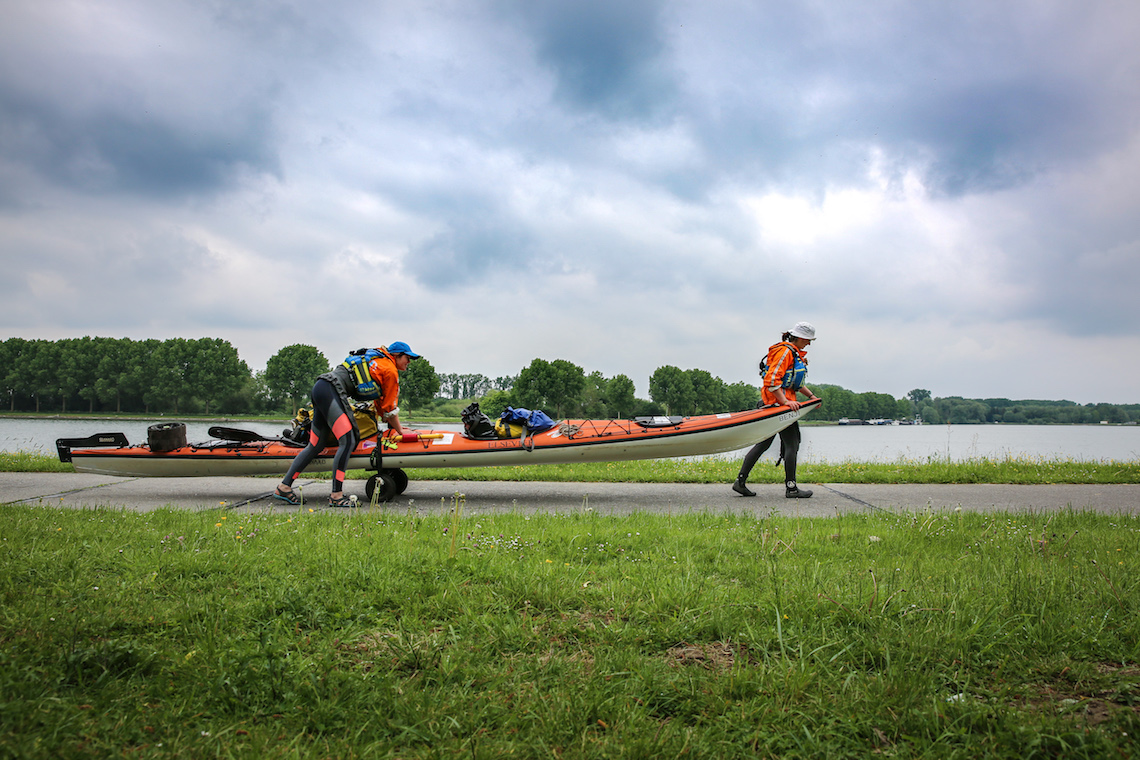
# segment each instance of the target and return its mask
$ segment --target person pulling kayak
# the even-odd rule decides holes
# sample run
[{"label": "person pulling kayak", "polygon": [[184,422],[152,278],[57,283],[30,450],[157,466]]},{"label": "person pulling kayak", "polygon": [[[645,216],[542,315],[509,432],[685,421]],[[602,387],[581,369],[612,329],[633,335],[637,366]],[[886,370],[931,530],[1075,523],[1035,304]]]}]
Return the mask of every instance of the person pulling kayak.
[{"label": "person pulling kayak", "polygon": [[[762,384],[761,389],[763,406],[785,406],[797,411],[801,405],[796,394],[803,394],[808,400],[819,398],[804,384],[807,372],[806,348],[815,340],[816,330],[810,323],[800,322],[782,335],[780,342],[770,347],[766,357],[761,363]],[[797,458],[801,437],[798,420],[779,432],[785,471],[785,498],[811,498],[813,491],[799,488],[796,478]],[[775,435],[758,443],[746,454],[732,489],[741,496],[753,497],[757,494],[746,486],[746,481],[754,465],[774,440]]]}]

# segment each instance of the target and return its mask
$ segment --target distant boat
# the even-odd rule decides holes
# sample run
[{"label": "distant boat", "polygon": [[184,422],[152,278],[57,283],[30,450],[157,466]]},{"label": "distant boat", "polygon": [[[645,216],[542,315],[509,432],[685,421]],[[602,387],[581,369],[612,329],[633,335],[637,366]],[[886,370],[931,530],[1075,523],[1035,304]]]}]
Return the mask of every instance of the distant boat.
[{"label": "distant boat", "polygon": [[851,419],[844,417],[846,418],[840,418],[838,422],[839,425],[865,425],[869,423],[861,419]]}]

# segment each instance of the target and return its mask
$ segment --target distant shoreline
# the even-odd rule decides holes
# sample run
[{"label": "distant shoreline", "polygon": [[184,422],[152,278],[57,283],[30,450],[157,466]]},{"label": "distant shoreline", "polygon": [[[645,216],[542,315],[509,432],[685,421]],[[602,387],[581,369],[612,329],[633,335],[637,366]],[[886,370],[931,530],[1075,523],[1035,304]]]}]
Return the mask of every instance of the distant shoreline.
[{"label": "distant shoreline", "polygon": [[[178,421],[186,420],[199,423],[214,422],[222,423],[239,422],[252,422],[290,424],[292,417],[285,416],[253,416],[249,415],[227,416],[172,415],[164,414],[147,415],[136,413],[88,413],[12,412],[0,412],[0,419],[84,420],[97,421],[134,421],[138,422],[171,420]],[[1135,426],[1139,423],[1130,421],[1125,423],[1093,422],[1012,423],[998,422],[922,423],[928,427],[965,426],[1014,426],[1019,425],[1039,427],[1076,427],[1083,426],[1094,427],[1103,426],[1112,427]],[[460,418],[442,417],[418,417],[409,415],[406,421],[410,424],[461,424]],[[841,426],[838,421],[805,419],[800,422],[804,426]],[[864,427],[867,425],[855,425],[852,427]]]}]

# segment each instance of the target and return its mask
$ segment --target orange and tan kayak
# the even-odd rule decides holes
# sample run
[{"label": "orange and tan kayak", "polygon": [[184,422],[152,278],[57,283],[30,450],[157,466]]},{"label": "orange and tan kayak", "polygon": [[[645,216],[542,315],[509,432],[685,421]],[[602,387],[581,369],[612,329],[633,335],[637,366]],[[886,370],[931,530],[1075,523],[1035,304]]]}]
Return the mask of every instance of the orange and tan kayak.
[{"label": "orange and tan kayak", "polygon": [[[374,437],[361,441],[351,456],[349,467],[375,470],[392,476],[399,494],[408,481],[400,470],[407,468],[485,467],[637,460],[713,454],[738,450],[774,435],[815,408],[820,401],[815,400],[794,411],[784,407],[688,417],[658,417],[627,420],[563,420],[549,430],[513,439],[472,439],[459,432],[421,429],[399,441],[388,441]],[[247,433],[244,440],[216,440],[182,445],[167,451],[154,451],[148,444],[130,445],[121,433],[104,433],[81,439],[62,439],[56,442],[61,461],[70,461],[78,472],[131,477],[183,477],[284,474],[299,450],[296,444],[280,439],[254,441],[255,435]],[[332,471],[335,446],[326,449],[305,471]],[[370,482],[369,495],[376,484]]]}]

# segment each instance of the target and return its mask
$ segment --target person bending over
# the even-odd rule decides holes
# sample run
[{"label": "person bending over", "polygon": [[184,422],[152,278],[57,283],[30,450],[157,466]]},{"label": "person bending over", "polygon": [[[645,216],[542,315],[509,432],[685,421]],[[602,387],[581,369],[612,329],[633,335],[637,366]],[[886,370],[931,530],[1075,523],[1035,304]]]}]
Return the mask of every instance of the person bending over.
[{"label": "person bending over", "polygon": [[411,361],[419,357],[405,342],[397,341],[385,347],[356,351],[330,372],[323,374],[316,380],[311,393],[313,412],[309,444],[295,457],[285,476],[274,492],[274,498],[297,506],[302,502],[292,487],[294,480],[322,451],[327,436],[335,437],[338,446],[334,461],[333,481],[329,501],[330,507],[349,507],[355,502],[343,494],[343,484],[350,456],[360,438],[350,400],[371,401],[378,414],[397,435],[404,435],[398,414],[399,372],[406,370]]}]

